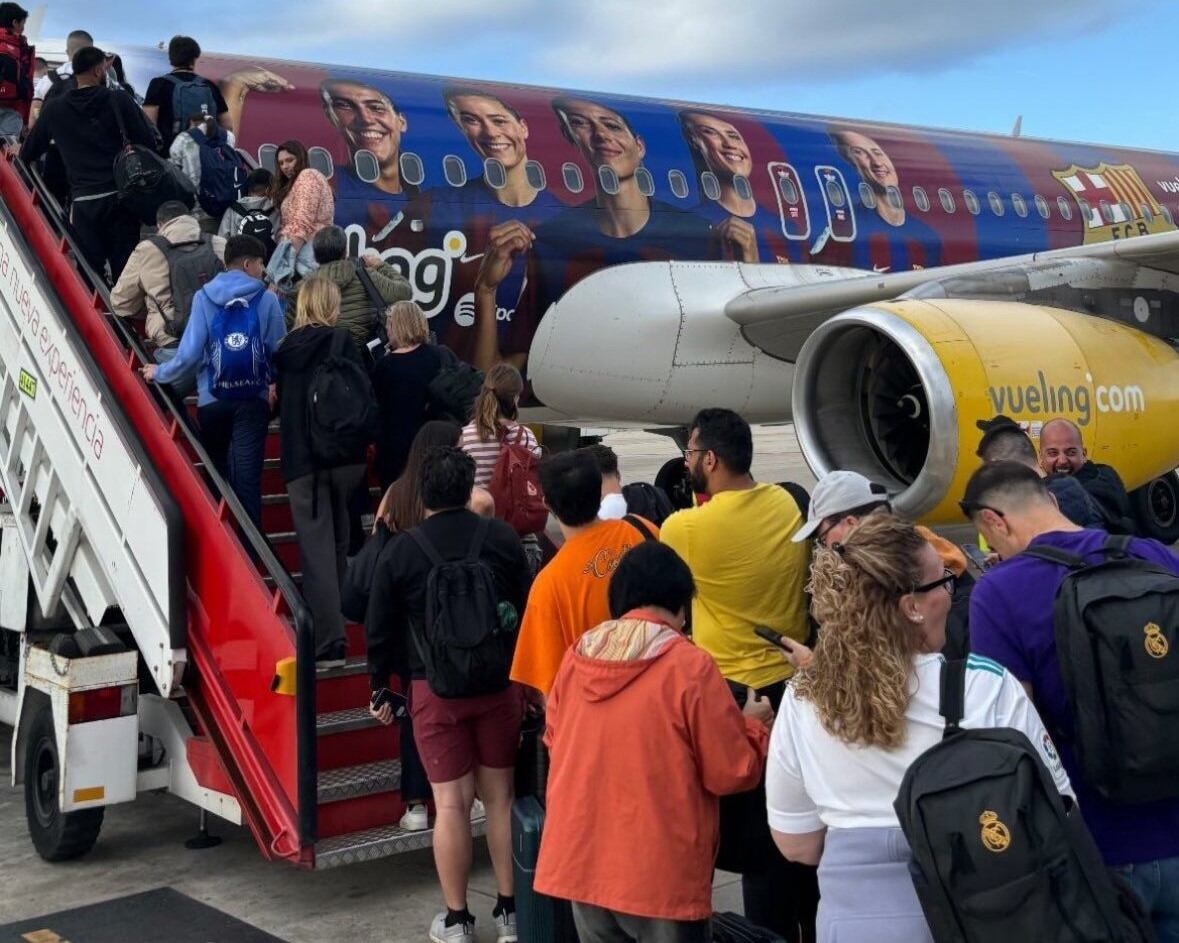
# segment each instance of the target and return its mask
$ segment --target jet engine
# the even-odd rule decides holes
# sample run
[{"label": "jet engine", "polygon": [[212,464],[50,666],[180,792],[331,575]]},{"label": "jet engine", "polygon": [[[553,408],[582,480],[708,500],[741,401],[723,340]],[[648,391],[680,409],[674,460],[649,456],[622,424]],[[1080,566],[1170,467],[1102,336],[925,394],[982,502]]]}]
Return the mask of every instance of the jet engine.
[{"label": "jet engine", "polygon": [[1131,490],[1168,473],[1179,464],[1179,425],[1173,421],[1179,402],[1179,354],[1170,344],[1119,322],[1055,308],[1010,302],[941,299],[888,302],[852,309],[827,320],[811,334],[799,354],[793,384],[793,414],[800,447],[816,476],[835,469],[852,469],[887,487],[899,513],[934,523],[963,523],[957,504],[971,473],[980,464],[975,452],[982,434],[976,423],[1002,413],[1024,424],[1035,441],[1044,422],[1055,417],[1067,417],[1079,425],[1091,460],[1113,465]]}]

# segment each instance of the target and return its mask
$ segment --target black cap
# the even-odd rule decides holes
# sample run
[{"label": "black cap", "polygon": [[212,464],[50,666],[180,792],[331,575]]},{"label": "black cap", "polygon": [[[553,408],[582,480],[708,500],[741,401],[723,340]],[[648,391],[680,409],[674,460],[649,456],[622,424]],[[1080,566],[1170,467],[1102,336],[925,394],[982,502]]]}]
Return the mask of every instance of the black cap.
[{"label": "black cap", "polygon": [[999,435],[1011,432],[1015,432],[1026,435],[1025,431],[1014,419],[1001,414],[990,419],[977,421],[976,426],[984,433],[976,450],[976,455],[980,457],[985,453],[987,447],[992,440]]}]

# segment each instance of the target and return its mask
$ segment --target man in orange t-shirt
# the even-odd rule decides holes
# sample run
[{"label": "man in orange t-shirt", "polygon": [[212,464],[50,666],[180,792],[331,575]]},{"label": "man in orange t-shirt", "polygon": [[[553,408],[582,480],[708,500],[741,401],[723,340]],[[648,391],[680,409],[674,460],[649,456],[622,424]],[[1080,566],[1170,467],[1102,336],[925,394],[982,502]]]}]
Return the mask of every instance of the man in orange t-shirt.
[{"label": "man in orange t-shirt", "polygon": [[599,520],[598,515],[601,499],[601,474],[593,457],[583,452],[566,452],[544,459],[538,471],[546,502],[560,524],[565,541],[556,555],[539,573],[533,583],[518,637],[510,678],[547,696],[567,650],[587,631],[609,619],[608,583],[624,553],[644,540],[658,540],[658,529],[649,522],[632,514],[621,520]]}]

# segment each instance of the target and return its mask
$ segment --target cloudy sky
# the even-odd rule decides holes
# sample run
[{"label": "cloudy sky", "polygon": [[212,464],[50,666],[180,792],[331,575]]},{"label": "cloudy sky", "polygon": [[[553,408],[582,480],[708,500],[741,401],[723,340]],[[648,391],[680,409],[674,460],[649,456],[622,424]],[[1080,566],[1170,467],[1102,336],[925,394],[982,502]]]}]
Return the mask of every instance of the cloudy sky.
[{"label": "cloudy sky", "polygon": [[72,0],[47,5],[39,33],[52,38],[82,26],[108,46],[158,43],[178,31],[196,36],[208,50],[684,99],[769,109],[1005,132],[1022,113],[1024,134],[1179,150],[1172,101],[1179,5],[1161,0],[877,0],[738,0],[737,4],[707,0],[287,0],[275,3],[209,0],[184,5],[124,0]]}]

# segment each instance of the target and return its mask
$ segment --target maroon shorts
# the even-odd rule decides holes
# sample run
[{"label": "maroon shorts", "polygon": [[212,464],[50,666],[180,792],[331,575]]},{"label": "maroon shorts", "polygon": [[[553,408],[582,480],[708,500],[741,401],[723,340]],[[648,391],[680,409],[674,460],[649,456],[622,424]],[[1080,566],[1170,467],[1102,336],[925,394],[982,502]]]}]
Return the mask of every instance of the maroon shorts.
[{"label": "maroon shorts", "polygon": [[441,698],[434,694],[425,680],[413,680],[411,686],[409,704],[414,737],[428,780],[432,783],[444,783],[460,779],[478,767],[503,769],[515,767],[523,710],[523,691],[516,683],[499,693],[468,698]]}]

